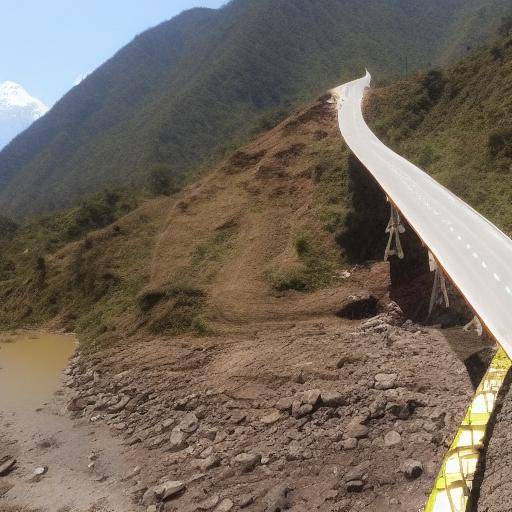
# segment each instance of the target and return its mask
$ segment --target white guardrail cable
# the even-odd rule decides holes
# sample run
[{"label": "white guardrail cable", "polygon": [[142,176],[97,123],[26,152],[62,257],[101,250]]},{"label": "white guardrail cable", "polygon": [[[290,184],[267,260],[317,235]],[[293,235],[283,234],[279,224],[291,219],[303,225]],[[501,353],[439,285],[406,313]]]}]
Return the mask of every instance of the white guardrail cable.
[{"label": "white guardrail cable", "polygon": [[365,76],[334,89],[333,93],[337,99],[340,131],[348,146],[383,189],[391,205],[391,218],[386,231],[390,234],[384,257],[391,255],[403,256],[399,235],[403,230],[400,223],[400,215],[405,219],[429,250],[430,268],[436,272],[432,301],[443,299],[448,304],[443,272],[451,279],[475,313],[475,322],[483,324],[489,333],[501,346],[479,387],[447,455],[426,506],[425,512],[465,512],[470,502],[472,486],[480,452],[486,437],[488,423],[494,410],[497,395],[511,366],[512,348],[512,240],[485,218],[419,168],[384,145],[367,126],[362,113],[364,94],[371,81],[371,75],[367,72]]}]

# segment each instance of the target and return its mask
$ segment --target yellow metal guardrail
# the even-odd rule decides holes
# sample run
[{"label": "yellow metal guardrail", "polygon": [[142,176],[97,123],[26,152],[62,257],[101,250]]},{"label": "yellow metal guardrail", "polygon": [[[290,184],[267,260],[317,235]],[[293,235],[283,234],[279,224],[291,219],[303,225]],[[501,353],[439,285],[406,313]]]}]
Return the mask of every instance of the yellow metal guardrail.
[{"label": "yellow metal guardrail", "polygon": [[466,512],[470,501],[473,482],[479,459],[485,440],[488,425],[495,408],[497,396],[512,365],[511,361],[503,349],[499,348],[475,394],[474,398],[444,460],[433,490],[423,512]]}]

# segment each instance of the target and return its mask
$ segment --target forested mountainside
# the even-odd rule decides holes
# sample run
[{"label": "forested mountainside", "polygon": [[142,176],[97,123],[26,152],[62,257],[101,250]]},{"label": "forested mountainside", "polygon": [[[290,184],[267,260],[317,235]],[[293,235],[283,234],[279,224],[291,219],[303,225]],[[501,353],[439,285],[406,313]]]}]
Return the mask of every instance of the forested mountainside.
[{"label": "forested mountainside", "polygon": [[345,80],[360,75],[365,66],[370,67],[375,76],[384,79],[404,73],[406,57],[409,70],[425,68],[448,60],[485,40],[495,32],[501,18],[509,7],[505,0],[271,0],[233,0],[220,10],[194,9],[141,34],[61,99],[50,112],[19,136],[0,153],[0,212],[16,217],[58,209],[72,204],[79,196],[96,191],[108,185],[137,183],[153,164],[164,164],[177,176],[255,133],[271,126],[290,108]]}]

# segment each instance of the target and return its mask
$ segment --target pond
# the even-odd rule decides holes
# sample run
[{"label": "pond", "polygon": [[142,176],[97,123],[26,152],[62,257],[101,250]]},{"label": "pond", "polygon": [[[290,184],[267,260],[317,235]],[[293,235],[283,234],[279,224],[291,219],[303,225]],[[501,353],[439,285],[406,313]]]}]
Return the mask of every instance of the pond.
[{"label": "pond", "polygon": [[0,412],[12,412],[19,413],[34,410],[50,400],[59,387],[62,373],[74,351],[76,339],[72,336],[30,331],[24,331],[13,334],[0,333]]}]

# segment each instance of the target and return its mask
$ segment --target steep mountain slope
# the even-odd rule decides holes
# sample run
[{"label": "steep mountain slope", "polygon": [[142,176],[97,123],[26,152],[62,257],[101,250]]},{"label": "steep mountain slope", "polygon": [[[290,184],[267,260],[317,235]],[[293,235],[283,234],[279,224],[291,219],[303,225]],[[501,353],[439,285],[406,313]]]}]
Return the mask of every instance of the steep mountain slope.
[{"label": "steep mountain slope", "polygon": [[22,87],[14,82],[7,81],[0,84],[0,150],[17,135],[46,113],[48,109],[41,101],[29,95],[27,91]]},{"label": "steep mountain slope", "polygon": [[[406,56],[411,69],[424,67],[457,53],[466,41],[466,35],[454,43],[450,34],[461,20],[480,20],[476,31],[467,30],[472,39],[486,37],[503,11],[502,0],[378,0],[318,0],[257,0],[234,0],[220,10],[194,9],[139,36],[64,97],[48,114],[0,153],[0,211],[18,216],[65,206],[79,195],[96,190],[106,184],[137,181],[152,163],[167,163],[178,174],[195,165],[216,150],[271,122],[278,112],[358,73],[366,64],[381,77],[402,73]],[[483,5],[494,15],[481,19],[477,8]]]}]

